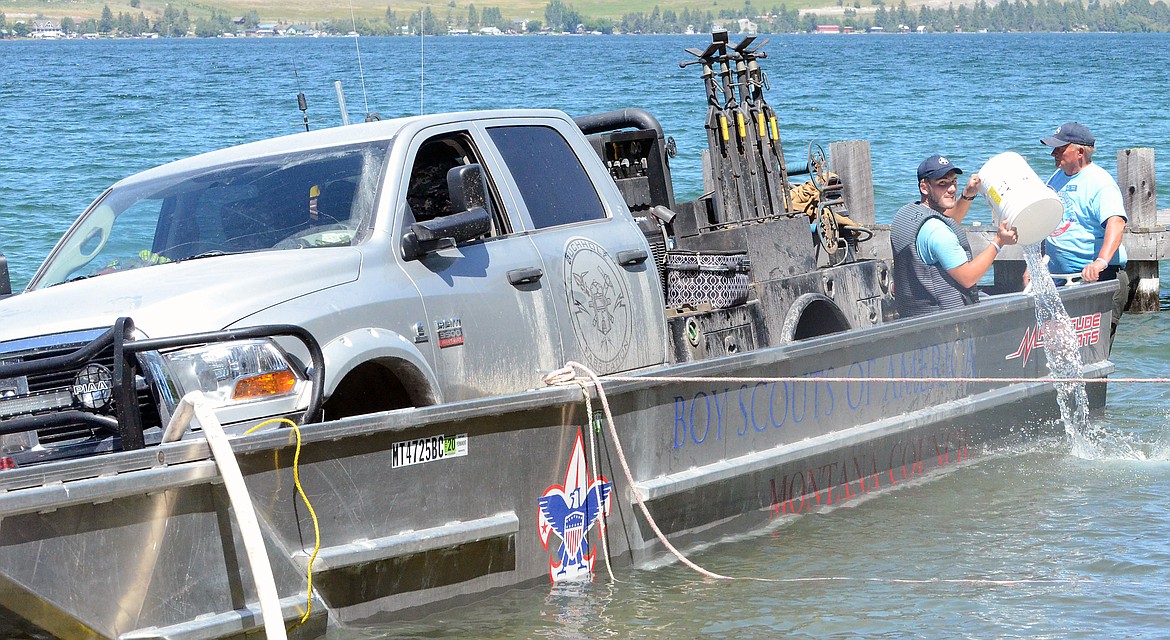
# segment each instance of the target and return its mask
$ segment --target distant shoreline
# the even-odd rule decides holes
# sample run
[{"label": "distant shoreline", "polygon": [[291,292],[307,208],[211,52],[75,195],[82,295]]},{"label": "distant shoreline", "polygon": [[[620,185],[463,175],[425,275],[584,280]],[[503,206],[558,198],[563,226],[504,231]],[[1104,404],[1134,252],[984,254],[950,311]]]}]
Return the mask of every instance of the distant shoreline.
[{"label": "distant shoreline", "polygon": [[[0,36],[0,42],[9,41],[17,42],[30,41],[58,42],[63,41],[116,41],[139,40],[205,40],[212,39],[235,40],[277,40],[300,39],[309,40],[330,38],[334,39],[367,38],[418,38],[419,34],[393,35],[330,34],[314,35],[277,35],[255,36],[233,35],[204,36],[190,35],[185,36],[139,35],[109,35],[86,34],[65,37],[41,38],[30,36]],[[778,32],[732,33],[732,37],[794,35],[823,36],[913,36],[936,35],[1081,35],[1106,34],[1159,35],[1167,32],[1129,32],[1104,30],[1098,31],[1007,31],[935,31],[913,32],[867,31],[857,30],[848,32]],[[548,37],[570,37],[621,36],[637,37],[648,36],[697,36],[708,35],[703,33],[631,33],[619,32],[597,33],[504,33],[491,35],[483,34],[424,34],[428,39],[437,37],[457,39],[472,38]]]}]

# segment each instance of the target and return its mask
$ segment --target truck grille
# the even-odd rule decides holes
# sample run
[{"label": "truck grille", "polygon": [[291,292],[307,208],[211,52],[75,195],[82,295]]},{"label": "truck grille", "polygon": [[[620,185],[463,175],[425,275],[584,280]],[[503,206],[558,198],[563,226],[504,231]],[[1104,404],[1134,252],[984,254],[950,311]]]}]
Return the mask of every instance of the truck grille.
[{"label": "truck grille", "polygon": [[[53,408],[43,408],[23,414],[41,414],[67,410],[86,410],[72,397],[71,390],[79,370],[71,368],[27,376],[23,381],[27,389],[27,397],[41,399]],[[46,446],[113,435],[112,430],[83,423],[78,423],[39,429],[37,433],[39,444]],[[31,362],[68,354],[85,345],[87,341],[52,344],[43,344],[46,340],[31,349],[0,353],[0,363],[20,361]],[[160,426],[161,422],[155,401],[148,386],[139,375],[136,381],[136,395],[144,429]],[[114,367],[114,354],[111,346],[89,362],[98,364],[112,371]],[[113,405],[105,409],[92,412],[113,415]],[[0,426],[5,421],[0,417]]]}]

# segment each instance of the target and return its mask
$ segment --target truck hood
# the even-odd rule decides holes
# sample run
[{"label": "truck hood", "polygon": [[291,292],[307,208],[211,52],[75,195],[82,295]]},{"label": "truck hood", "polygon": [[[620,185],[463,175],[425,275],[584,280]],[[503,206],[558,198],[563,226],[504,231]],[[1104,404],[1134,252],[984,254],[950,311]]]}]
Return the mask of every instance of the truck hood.
[{"label": "truck hood", "polygon": [[26,337],[110,326],[119,317],[128,316],[147,337],[160,337],[226,329],[242,318],[279,303],[357,279],[363,256],[357,249],[346,247],[262,252],[210,257],[108,274],[28,292],[0,300],[0,342]]}]

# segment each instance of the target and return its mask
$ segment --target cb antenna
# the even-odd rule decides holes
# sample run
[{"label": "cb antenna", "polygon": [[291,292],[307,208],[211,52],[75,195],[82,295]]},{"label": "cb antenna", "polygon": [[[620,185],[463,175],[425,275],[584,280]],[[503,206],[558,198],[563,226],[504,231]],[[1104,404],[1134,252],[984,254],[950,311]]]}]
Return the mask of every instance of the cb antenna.
[{"label": "cb antenna", "polygon": [[356,18],[354,14],[354,10],[351,3],[351,21],[353,25],[354,40],[357,59],[359,66],[359,76],[361,81],[363,93],[363,102],[367,119],[368,120],[370,113],[366,90],[366,85],[364,77],[364,73],[360,51],[359,38],[356,25]]},{"label": "cb antenna", "polygon": [[[420,38],[420,115],[425,115],[425,102],[424,98],[425,94],[424,90],[425,86],[425,49],[424,45],[425,41],[424,17],[424,6],[420,8],[419,32]],[[429,11],[429,3],[425,7]]]},{"label": "cb antenna", "polygon": [[294,75],[298,91],[297,96],[298,108],[302,113],[304,126],[307,133],[310,129],[309,124],[309,120],[307,116],[307,101],[305,95],[301,90],[299,83],[299,76],[295,64],[294,65]]}]

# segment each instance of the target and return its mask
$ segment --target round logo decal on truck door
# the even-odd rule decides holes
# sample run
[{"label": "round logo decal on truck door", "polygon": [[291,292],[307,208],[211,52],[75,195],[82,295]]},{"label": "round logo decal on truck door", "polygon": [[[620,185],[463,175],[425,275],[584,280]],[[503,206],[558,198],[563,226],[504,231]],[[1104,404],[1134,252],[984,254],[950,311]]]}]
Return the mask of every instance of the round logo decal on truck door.
[{"label": "round logo decal on truck door", "polygon": [[576,238],[568,243],[565,254],[565,274],[569,309],[575,334],[591,366],[601,373],[617,370],[629,352],[632,329],[629,296],[624,276],[618,271],[618,266],[603,247],[588,239]]}]

